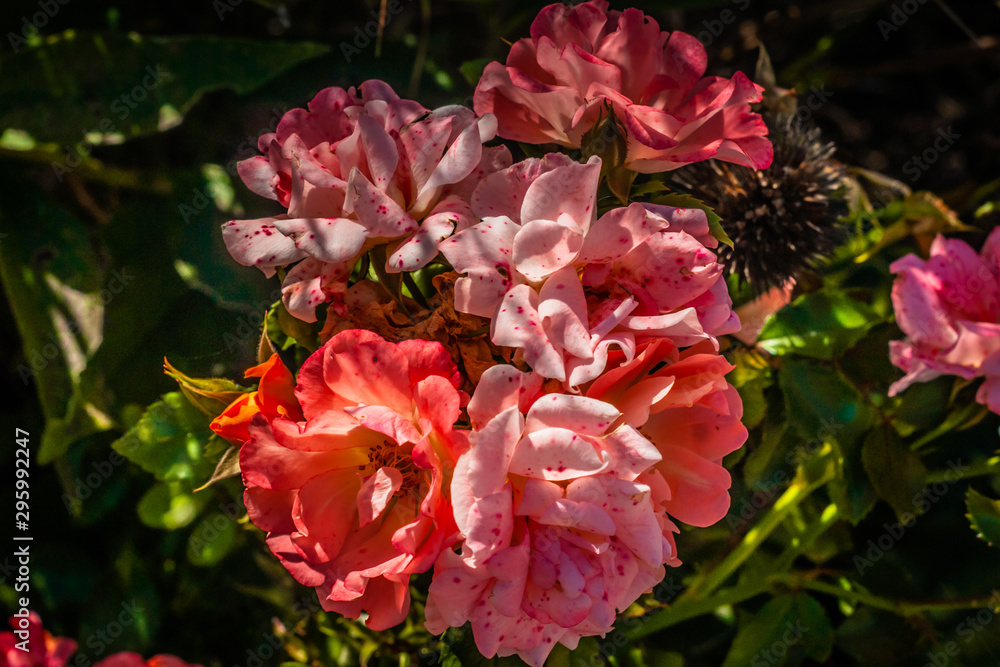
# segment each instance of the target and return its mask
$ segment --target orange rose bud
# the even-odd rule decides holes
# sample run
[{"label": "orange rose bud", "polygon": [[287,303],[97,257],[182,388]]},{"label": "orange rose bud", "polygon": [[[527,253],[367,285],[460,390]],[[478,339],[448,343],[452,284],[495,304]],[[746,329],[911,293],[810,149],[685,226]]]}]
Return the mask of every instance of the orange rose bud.
[{"label": "orange rose bud", "polygon": [[283,417],[297,421],[303,420],[301,408],[294,394],[295,380],[292,374],[284,365],[277,354],[273,354],[266,362],[248,369],[245,373],[245,378],[256,377],[261,378],[258,390],[242,395],[231,403],[210,425],[213,431],[234,445],[241,445],[249,439],[248,425],[255,415],[262,413],[270,420],[279,417]]}]

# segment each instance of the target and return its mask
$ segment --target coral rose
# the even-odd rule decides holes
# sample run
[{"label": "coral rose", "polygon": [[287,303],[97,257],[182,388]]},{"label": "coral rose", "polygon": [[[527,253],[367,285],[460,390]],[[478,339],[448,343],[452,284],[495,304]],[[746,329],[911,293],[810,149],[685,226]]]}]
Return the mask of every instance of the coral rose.
[{"label": "coral rose", "polygon": [[355,89],[327,88],[316,95],[307,109],[294,109],[283,116],[275,133],[259,137],[261,155],[239,163],[239,173],[251,191],[277,201],[288,213],[271,218],[228,221],[223,227],[223,236],[232,257],[245,266],[256,266],[270,277],[277,267],[299,262],[284,276],[283,298],[288,311],[304,321],[315,321],[315,307],[329,300],[342,309],[341,297],[357,257],[374,245],[389,243],[387,271],[411,271],[426,265],[437,253],[437,242],[470,222],[467,200],[481,176],[511,164],[507,148],[483,148],[482,143],[495,137],[495,119],[491,116],[478,117],[469,109],[454,105],[430,111],[412,101],[400,99],[385,82],[372,80]]},{"label": "coral rose", "polygon": [[938,236],[931,245],[929,258],[925,261],[912,254],[895,261],[889,269],[898,274],[892,289],[892,297],[897,323],[908,339],[890,342],[890,359],[907,374],[890,387],[890,395],[894,396],[915,382],[925,382],[947,373],[967,379],[986,377],[975,398],[994,412],[1000,413],[1000,227],[989,235],[980,254],[963,241]]},{"label": "coral rose", "polygon": [[0,632],[0,667],[63,667],[77,648],[76,642],[70,639],[54,637],[43,629],[39,615],[30,611],[27,617],[11,616],[9,623],[14,632]]},{"label": "coral rose", "polygon": [[334,336],[303,363],[295,390],[303,418],[298,421],[260,411],[249,424],[249,439],[240,451],[240,465],[246,490],[244,498],[251,521],[268,532],[267,545],[299,583],[316,588],[324,608],[355,619],[366,610],[370,627],[383,630],[402,621],[409,607],[409,576],[429,569],[442,550],[452,545],[458,537],[452,510],[443,488],[459,455],[467,448],[467,435],[453,429],[466,396],[458,390],[459,374],[447,351],[440,344],[416,339],[393,345],[370,331],[348,330]]},{"label": "coral rose", "polygon": [[625,166],[640,173],[652,173],[670,170],[692,162],[713,158],[759,169],[768,167],[772,159],[772,145],[765,137],[768,129],[759,115],[750,111],[749,103],[761,101],[762,89],[738,71],[731,79],[704,76],[707,63],[706,50],[695,37],[681,32],[661,32],[656,21],[636,9],[609,11],[605,0],[593,0],[572,7],[556,3],[543,8],[532,24],[529,37],[516,42],[511,49],[505,66],[495,62],[486,66],[475,92],[474,107],[479,114],[495,113],[500,137],[538,145],[551,142],[569,147],[580,147],[585,133],[595,126],[609,103],[628,134]]},{"label": "coral rose", "polygon": [[740,448],[749,435],[742,421],[743,410],[740,395],[723,377],[734,367],[708,343],[701,343],[679,352],[668,339],[660,339],[644,347],[631,362],[610,369],[586,388],[586,396],[612,404],[621,411],[625,422],[636,428],[657,447],[663,459],[636,480],[650,486],[654,503],[672,517],[690,525],[706,527],[722,519],[729,510],[731,477],[721,463],[723,456]]},{"label": "coral rose", "polygon": [[673,544],[665,535],[655,511],[649,487],[636,479],[661,458],[654,446],[631,427],[620,422],[621,413],[612,405],[586,397],[557,394],[539,395],[540,376],[497,365],[484,374],[468,409],[473,428],[472,447],[459,460],[451,487],[456,520],[465,538],[460,554],[446,550],[436,564],[426,608],[428,630],[437,633],[470,620],[478,648],[484,656],[517,654],[531,665],[540,666],[557,642],[574,649],[581,637],[608,633],[617,615],[664,577],[664,563],[675,563]]}]

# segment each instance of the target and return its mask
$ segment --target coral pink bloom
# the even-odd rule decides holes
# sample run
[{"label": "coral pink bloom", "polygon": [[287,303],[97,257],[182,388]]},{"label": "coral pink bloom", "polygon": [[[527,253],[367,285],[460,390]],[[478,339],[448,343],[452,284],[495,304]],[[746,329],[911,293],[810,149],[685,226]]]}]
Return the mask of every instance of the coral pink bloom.
[{"label": "coral pink bloom", "polygon": [[447,351],[440,344],[416,339],[393,345],[370,331],[350,330],[335,335],[303,364],[295,391],[304,419],[300,421],[259,413],[249,424],[250,440],[241,448],[240,463],[246,490],[244,499],[252,522],[268,532],[267,545],[299,583],[316,588],[324,608],[354,618],[366,610],[370,627],[382,630],[403,621],[409,605],[408,576],[427,570],[442,551],[458,538],[451,507],[442,487],[458,456],[468,447],[466,433],[453,430],[465,395],[458,391],[460,376]]},{"label": "coral pink bloom", "polygon": [[679,32],[661,32],[656,21],[636,9],[609,12],[605,0],[594,0],[571,7],[558,3],[543,8],[531,26],[530,37],[513,44],[505,66],[495,62],[487,66],[475,91],[474,104],[478,114],[495,113],[500,137],[536,144],[551,143],[580,148],[583,135],[594,126],[609,102],[628,134],[625,166],[638,172],[653,173],[673,169],[692,162],[713,158],[756,168],[766,168],[772,161],[772,145],[765,137],[768,129],[759,115],[750,111],[749,103],[761,101],[762,89],[738,71],[731,79],[704,76],[707,63],[706,50],[694,36]]},{"label": "coral pink bloom", "polygon": [[165,654],[156,655],[147,660],[137,653],[131,652],[121,652],[112,655],[105,659],[95,664],[94,667],[203,667],[200,665],[190,664],[174,656]]},{"label": "coral pink bloom", "polygon": [[722,457],[741,447],[749,434],[741,422],[743,411],[740,396],[724,377],[733,367],[707,343],[701,343],[679,353],[669,340],[661,339],[648,344],[631,362],[607,371],[587,388],[586,395],[613,405],[623,413],[625,422],[636,428],[655,445],[663,458],[637,480],[651,487],[653,503],[672,517],[690,525],[705,527],[719,521],[728,512],[731,477],[721,464]]},{"label": "coral pink bloom", "polygon": [[454,474],[452,492],[456,521],[465,538],[461,553],[445,551],[436,564],[426,607],[428,629],[435,634],[470,621],[478,648],[484,656],[515,654],[536,667],[541,665],[557,641],[574,649],[581,637],[610,632],[617,612],[624,609],[663,578],[665,563],[675,563],[671,541],[665,538],[647,486],[636,479],[661,458],[654,446],[631,427],[620,423],[621,413],[611,405],[587,397],[556,394],[537,395],[542,379],[507,366],[494,366],[483,375],[468,409],[473,428],[471,449],[460,458]]},{"label": "coral pink bloom", "polygon": [[896,395],[914,382],[925,382],[947,373],[969,379],[982,376],[986,378],[977,395],[977,400],[1000,414],[1000,229],[995,229],[987,239],[981,252],[977,253],[963,241],[938,236],[931,245],[929,260],[924,261],[912,254],[895,261],[889,268],[898,275],[893,286],[892,297],[897,323],[907,336],[905,341],[893,341],[890,345],[890,356],[893,363],[907,373],[890,387],[890,395]]},{"label": "coral pink bloom", "polygon": [[414,270],[427,264],[436,255],[438,241],[471,222],[466,200],[483,175],[510,165],[507,148],[483,148],[482,143],[495,136],[495,119],[488,115],[478,119],[470,109],[450,105],[430,112],[415,102],[401,99],[382,81],[367,81],[356,89],[327,88],[315,96],[307,109],[296,109],[285,114],[274,133],[261,136],[258,146],[264,155],[240,162],[239,172],[246,185],[257,194],[276,200],[288,213],[272,218],[230,221],[223,226],[224,239],[232,256],[243,265],[256,266],[271,276],[277,267],[300,262],[286,274],[282,294],[289,312],[305,321],[315,321],[315,307],[331,299],[337,307],[358,255],[377,243],[390,243],[386,267],[388,271]]},{"label": "coral pink bloom", "polygon": [[621,347],[630,358],[637,341],[670,335],[681,346],[739,329],[715,254],[708,248],[717,247],[703,210],[636,204],[613,210],[596,220],[596,194],[601,164],[598,157],[579,165],[563,155],[550,154],[541,159],[530,159],[487,177],[472,196],[473,211],[483,221],[442,242],[441,251],[456,270],[466,275],[456,282],[455,297],[457,310],[491,318],[491,339],[498,345],[520,348],[527,363],[543,376],[564,381],[571,387],[596,378],[602,372],[610,347]]},{"label": "coral pink bloom", "polygon": [[43,629],[40,618],[35,612],[29,612],[28,618],[13,616],[8,620],[13,632],[0,632],[0,667],[63,667],[77,648],[76,642],[70,639],[56,638]]},{"label": "coral pink bloom", "polygon": [[248,427],[253,417],[259,413],[264,413],[268,421],[280,416],[297,421],[302,419],[301,411],[294,395],[295,379],[276,353],[265,362],[249,369],[245,372],[245,378],[260,377],[259,389],[244,394],[235,400],[218,416],[210,424],[211,429],[217,434],[238,447],[250,438]]}]

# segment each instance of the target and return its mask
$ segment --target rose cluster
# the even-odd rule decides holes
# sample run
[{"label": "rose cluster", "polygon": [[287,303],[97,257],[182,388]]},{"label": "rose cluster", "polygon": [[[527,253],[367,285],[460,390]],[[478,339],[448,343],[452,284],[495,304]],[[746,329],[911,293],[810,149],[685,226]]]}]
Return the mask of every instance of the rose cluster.
[{"label": "rose cluster", "polygon": [[[607,634],[617,615],[663,579],[666,566],[677,565],[676,523],[710,526],[728,511],[730,477],[720,462],[746,440],[740,397],[724,377],[733,368],[719,352],[718,337],[740,330],[715,252],[718,243],[704,210],[625,200],[610,206],[605,181],[610,167],[650,174],[711,157],[761,169],[772,160],[765,125],[750,107],[762,90],[740,73],[729,79],[705,76],[706,52],[691,35],[665,32],[639,10],[612,11],[600,0],[569,7],[554,4],[540,11],[529,37],[514,44],[506,64],[489,64],[475,92],[475,110],[454,106],[431,110],[399,97],[384,82],[368,81],[356,89],[327,88],[260,139],[261,156],[240,163],[240,174],[250,190],[276,201],[282,210],[271,218],[230,221],[222,228],[227,247],[237,262],[282,275],[283,308],[303,322],[323,322],[319,346],[298,369],[288,369],[276,354],[246,372],[260,384],[228,407],[212,428],[237,446],[249,517],[266,535],[267,546],[297,581],[316,590],[323,607],[381,630],[399,624],[409,613],[411,576],[432,570],[425,626],[434,633],[469,623],[483,656],[518,654],[531,665],[541,665],[557,642],[573,649],[581,637]],[[568,149],[515,162],[505,145],[487,146],[495,137]],[[615,165],[586,144],[610,122],[625,151]]]}]

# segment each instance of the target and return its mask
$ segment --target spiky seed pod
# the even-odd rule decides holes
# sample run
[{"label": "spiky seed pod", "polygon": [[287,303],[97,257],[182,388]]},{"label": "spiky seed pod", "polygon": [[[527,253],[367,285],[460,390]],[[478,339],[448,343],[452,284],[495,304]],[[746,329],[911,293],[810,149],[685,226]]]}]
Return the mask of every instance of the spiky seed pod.
[{"label": "spiky seed pod", "polygon": [[844,198],[844,174],[832,158],[833,144],[820,142],[818,129],[805,128],[792,114],[764,114],[774,149],[773,163],[766,169],[757,171],[733,164],[712,160],[693,164],[673,172],[673,183],[711,206],[722,219],[722,224],[735,246],[721,245],[717,254],[729,273],[735,273],[758,293],[780,285],[833,252],[844,234],[839,219],[848,211]]}]

